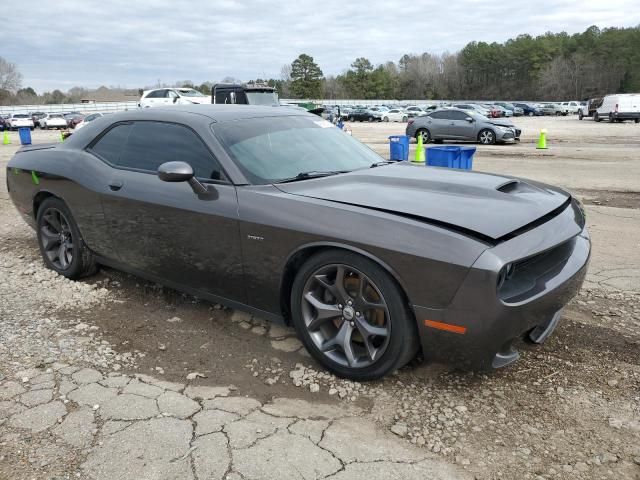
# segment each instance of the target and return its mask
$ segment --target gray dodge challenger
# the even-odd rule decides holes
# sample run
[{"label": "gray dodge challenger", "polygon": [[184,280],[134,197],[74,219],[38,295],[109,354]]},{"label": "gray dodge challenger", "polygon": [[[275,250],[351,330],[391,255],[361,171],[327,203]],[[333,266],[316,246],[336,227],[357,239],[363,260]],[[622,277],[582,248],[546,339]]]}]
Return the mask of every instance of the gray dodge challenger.
[{"label": "gray dodge challenger", "polygon": [[421,350],[425,358],[469,368],[498,368],[516,361],[518,341],[541,343],[556,328],[563,308],[581,287],[591,252],[582,205],[565,190],[531,181],[504,176],[389,162],[319,117],[284,107],[217,105],[187,105],[125,112],[99,118],[61,144],[25,146],[8,162],[7,188],[18,211],[35,230],[45,265],[72,280],[93,274],[101,264],[128,272],[200,297],[292,325],[311,355],[334,374],[356,380],[376,379],[406,364]]}]

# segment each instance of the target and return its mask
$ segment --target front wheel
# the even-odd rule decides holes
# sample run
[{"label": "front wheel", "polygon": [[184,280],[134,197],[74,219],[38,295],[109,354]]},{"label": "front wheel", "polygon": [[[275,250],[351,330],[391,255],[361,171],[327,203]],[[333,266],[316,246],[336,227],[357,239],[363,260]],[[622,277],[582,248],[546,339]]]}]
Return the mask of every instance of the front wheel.
[{"label": "front wheel", "polygon": [[584,115],[583,115],[582,111],[579,111],[578,114],[578,118],[579,120],[583,120]]},{"label": "front wheel", "polygon": [[494,132],[492,130],[488,129],[484,129],[479,132],[478,136],[478,140],[480,144],[487,145],[492,145],[496,143],[496,136]]},{"label": "front wheel", "polygon": [[601,117],[600,119],[598,112],[595,112],[593,118],[595,122],[599,122],[601,121]]},{"label": "front wheel", "polygon": [[385,116],[382,120],[385,122],[389,122],[389,118]]},{"label": "front wheel", "polygon": [[37,236],[40,249],[44,262],[47,267],[68,278],[75,279],[90,275],[96,272],[97,265],[91,252],[84,243],[79,230],[66,204],[58,198],[50,197],[44,201],[37,211]]},{"label": "front wheel", "polygon": [[352,252],[337,250],[326,250],[310,258],[301,268],[294,281],[291,300],[292,323],[309,353],[319,362],[336,375],[356,381],[364,381],[377,379],[403,366],[414,357],[418,349],[418,337],[415,321],[404,300],[402,292],[391,276],[376,263]]}]

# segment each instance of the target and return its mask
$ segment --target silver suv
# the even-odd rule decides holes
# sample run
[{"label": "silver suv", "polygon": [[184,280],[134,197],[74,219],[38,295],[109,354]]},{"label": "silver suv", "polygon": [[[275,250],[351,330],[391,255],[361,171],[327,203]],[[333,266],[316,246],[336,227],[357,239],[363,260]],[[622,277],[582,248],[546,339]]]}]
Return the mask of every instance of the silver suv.
[{"label": "silver suv", "polygon": [[519,140],[522,131],[515,127],[511,121],[503,118],[487,118],[477,113],[454,108],[439,110],[410,120],[406,128],[406,136],[417,138],[421,135],[424,143],[432,141],[440,142],[446,140],[470,141],[485,144],[501,143]]}]

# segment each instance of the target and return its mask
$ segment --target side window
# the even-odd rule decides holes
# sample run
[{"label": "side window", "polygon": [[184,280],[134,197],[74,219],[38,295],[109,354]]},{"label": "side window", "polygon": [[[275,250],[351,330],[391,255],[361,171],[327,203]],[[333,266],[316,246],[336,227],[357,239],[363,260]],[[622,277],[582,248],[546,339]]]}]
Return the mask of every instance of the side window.
[{"label": "side window", "polygon": [[171,99],[175,98],[179,96],[175,91],[171,90],[166,90],[165,98],[171,98]]},{"label": "side window", "polygon": [[191,130],[184,126],[166,123],[142,121],[134,123],[125,146],[121,153],[116,165],[123,167],[155,172],[161,164],[171,161],[182,161],[188,163],[193,168],[195,176],[203,179],[224,180],[220,166],[199,137]]},{"label": "side window", "polygon": [[126,142],[133,124],[120,124],[112,128],[97,141],[90,149],[90,151],[112,164],[116,165],[119,163],[119,159],[122,149]]},{"label": "side window", "polygon": [[156,90],[149,93],[146,98],[159,98],[164,96],[165,90]]},{"label": "side window", "polygon": [[449,114],[449,118],[453,120],[465,120],[469,115],[463,112],[457,111],[450,111]]},{"label": "side window", "polygon": [[446,113],[448,112],[442,111],[438,111],[440,112],[435,112],[430,115],[431,118],[436,119],[445,119],[447,118]]}]

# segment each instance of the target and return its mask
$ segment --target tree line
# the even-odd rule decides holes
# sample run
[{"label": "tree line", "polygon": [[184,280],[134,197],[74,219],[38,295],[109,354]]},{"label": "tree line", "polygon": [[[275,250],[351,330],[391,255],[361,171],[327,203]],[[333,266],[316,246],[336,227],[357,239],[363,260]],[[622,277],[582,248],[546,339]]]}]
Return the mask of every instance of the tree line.
[{"label": "tree line", "polygon": [[[546,34],[534,37],[528,34],[520,35],[503,43],[470,42],[458,52],[437,54],[427,52],[420,54],[405,54],[397,62],[391,61],[375,66],[365,57],[356,58],[344,72],[338,75],[324,75],[321,68],[310,55],[303,53],[290,64],[282,66],[280,78],[254,79],[248,83],[267,84],[277,89],[281,98],[304,99],[464,99],[581,100],[610,93],[640,92],[640,27],[599,29],[593,25],[583,32],[571,35],[564,32]],[[0,58],[0,104],[35,103],[71,103],[87,91],[77,86],[65,94],[59,90],[38,95],[30,88],[21,88],[22,78],[15,65]],[[190,81],[181,81],[174,84],[157,86],[188,86],[209,95],[214,82],[194,83]],[[238,82],[234,77],[225,77],[222,82]]]}]

